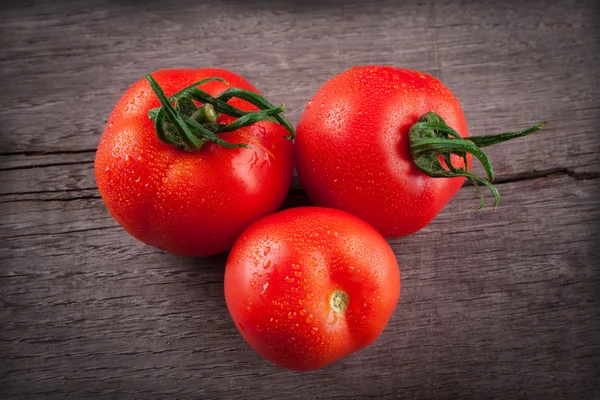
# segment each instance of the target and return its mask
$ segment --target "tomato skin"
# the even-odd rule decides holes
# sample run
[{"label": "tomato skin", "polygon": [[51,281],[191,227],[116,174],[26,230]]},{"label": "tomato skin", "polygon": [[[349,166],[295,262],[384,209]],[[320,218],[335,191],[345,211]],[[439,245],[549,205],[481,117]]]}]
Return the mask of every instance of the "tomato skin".
[{"label": "tomato skin", "polygon": [[[95,176],[99,191],[110,213],[128,233],[145,243],[175,254],[190,256],[207,256],[223,252],[230,248],[239,234],[249,225],[263,216],[276,211],[282,203],[290,185],[293,165],[292,142],[283,138],[288,134],[284,127],[272,122],[264,121],[219,136],[232,143],[249,143],[249,148],[230,149],[208,142],[198,152],[187,152],[159,141],[152,121],[148,117],[148,110],[161,105],[146,79],[140,79],[127,90],[113,109],[99,143],[95,161]],[[162,70],[152,74],[168,96],[201,79],[216,76],[224,78],[227,83],[213,81],[199,87],[214,96],[232,86],[257,92],[256,88],[242,77],[227,70],[208,68]],[[257,110],[256,106],[235,98],[228,103],[243,110]],[[218,122],[229,123],[234,119],[222,114]]]},{"label": "tomato skin", "polygon": [[[467,125],[459,103],[450,90],[434,77],[420,72],[388,66],[364,66],[352,68],[334,77],[323,85],[308,104],[297,126],[294,150],[296,166],[300,179],[314,205],[337,208],[352,213],[372,225],[385,237],[397,237],[411,234],[425,227],[443,208],[462,186],[465,178],[461,177],[449,179],[428,177],[411,160],[408,130],[426,112],[435,111],[464,138],[469,135]],[[452,160],[455,167],[464,167],[464,161],[453,154]]]},{"label": "tomato skin", "polygon": [[[233,247],[227,262],[225,274],[225,298],[232,318],[245,340],[264,358],[281,367],[302,371],[318,369],[369,345],[381,334],[396,306],[400,293],[400,274],[394,253],[383,237],[371,226],[354,216],[339,210],[316,207],[300,207],[285,210],[268,216],[251,225],[240,237]],[[340,289],[349,295],[348,308],[342,313],[334,312],[330,303],[331,294]]]}]

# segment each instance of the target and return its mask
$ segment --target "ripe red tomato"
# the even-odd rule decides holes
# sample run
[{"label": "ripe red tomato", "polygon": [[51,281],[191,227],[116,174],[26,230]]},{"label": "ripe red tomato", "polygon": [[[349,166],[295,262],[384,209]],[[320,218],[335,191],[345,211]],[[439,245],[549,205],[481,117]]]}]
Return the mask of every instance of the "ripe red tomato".
[{"label": "ripe red tomato", "polygon": [[[187,148],[182,139],[166,135],[176,146],[159,140],[154,122],[149,117],[149,111],[162,105],[146,79],[141,79],[128,89],[115,106],[99,143],[95,161],[95,176],[99,191],[110,213],[131,235],[148,244],[175,254],[193,256],[205,256],[219,253],[229,249],[242,231],[253,222],[279,208],[290,186],[293,164],[292,142],[283,137],[288,133],[283,126],[271,121],[262,120],[251,125],[214,136],[233,144],[247,143],[248,148],[226,148],[210,140],[192,138],[196,148]],[[258,93],[253,85],[237,74],[221,69],[175,69],[155,72],[152,76],[168,96],[200,80],[211,77],[220,77],[226,81],[210,81],[198,87],[214,97],[233,87]],[[236,118],[221,113],[215,122],[214,108],[212,116],[204,126],[212,129],[233,122]],[[243,111],[258,111],[257,106],[235,97],[226,103]],[[196,109],[200,102],[182,102],[177,107]],[[165,132],[174,132],[168,115]]]},{"label": "ripe red tomato", "polygon": [[338,210],[315,207],[299,207],[285,210],[268,216],[251,225],[241,236],[233,247],[228,259],[225,272],[225,298],[232,318],[245,340],[262,356],[276,365],[294,370],[312,370],[321,368],[370,344],[381,334],[394,310],[400,296],[400,276],[395,255],[383,237],[371,226],[354,216]]},{"label": "ripe red tomato", "polygon": [[[458,191],[467,177],[476,185],[482,184],[491,189],[498,203],[498,193],[490,182],[493,178],[493,171],[485,155],[479,148],[528,134],[540,129],[543,123],[523,131],[490,136],[470,137],[463,112],[458,101],[451,91],[434,77],[420,72],[387,66],[366,66],[352,68],[334,77],[323,85],[308,104],[297,126],[297,136],[295,142],[295,160],[299,178],[314,204],[341,209],[354,214],[372,225],[385,237],[397,237],[414,233],[428,224]],[[475,155],[486,168],[488,180],[470,173],[471,154]],[[442,160],[451,160],[451,168]]]}]

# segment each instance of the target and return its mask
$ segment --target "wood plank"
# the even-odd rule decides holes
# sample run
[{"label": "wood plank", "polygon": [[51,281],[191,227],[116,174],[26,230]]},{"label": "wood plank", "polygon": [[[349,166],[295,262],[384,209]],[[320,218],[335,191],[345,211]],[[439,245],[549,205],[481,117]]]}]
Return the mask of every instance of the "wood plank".
[{"label": "wood plank", "polygon": [[[505,129],[518,129],[546,118],[550,121],[543,138],[533,136],[489,150],[499,175],[552,169],[557,164],[574,171],[598,174],[596,153],[600,150],[594,128],[598,123],[599,80],[596,66],[600,60],[593,25],[592,1],[582,3],[574,10],[569,2],[507,3],[490,10],[468,1],[437,5],[384,2],[373,5],[355,2],[311,9],[289,2],[281,3],[282,11],[276,12],[266,6],[245,8],[248,23],[236,23],[231,4],[221,3],[206,8],[178,1],[167,7],[158,2],[147,2],[147,12],[125,4],[94,8],[105,3],[97,0],[85,6],[71,0],[60,4],[70,12],[61,13],[50,5],[38,5],[36,14],[27,9],[7,10],[0,18],[0,30],[7,33],[1,40],[3,51],[0,63],[5,90],[0,95],[5,107],[0,112],[7,134],[0,137],[0,147],[15,152],[38,151],[89,151],[94,150],[111,109],[123,91],[147,72],[161,68],[223,65],[249,78],[276,103],[287,103],[289,119],[296,124],[305,104],[325,80],[353,65],[370,63],[391,64],[424,70],[440,78],[459,96],[473,132],[490,133]],[[465,24],[463,16],[465,8],[480,18]],[[198,32],[198,37],[187,35],[189,31]],[[270,30],[256,28],[267,25]],[[226,51],[220,44],[228,43]]]},{"label": "wood plank", "polygon": [[[231,0],[198,4],[184,0],[132,2],[106,0],[46,2],[0,1],[0,122],[0,398],[62,398],[190,398],[307,399],[421,398],[600,399],[597,322],[600,316],[600,250],[597,239],[600,216],[600,140],[595,129],[599,121],[600,78],[597,27],[598,3],[593,1],[509,0],[494,4],[467,0],[449,2],[332,0],[327,2],[280,0]],[[296,374],[267,364],[243,341],[229,318],[223,296],[223,269],[227,254],[201,259],[175,257],[134,240],[110,217],[99,196],[92,173],[95,149],[113,104],[130,84],[152,70],[176,67],[226,66],[253,81],[274,103],[286,103],[288,119],[296,124],[306,103],[324,81],[354,64],[390,64],[422,70],[440,78],[459,97],[473,134],[520,128],[543,119],[551,122],[542,133],[488,150],[497,174],[502,201],[498,211],[470,209],[478,203],[474,189],[466,185],[434,221],[415,236],[389,240],[402,270],[402,299],[382,336],[371,346],[320,371]],[[310,205],[296,176],[284,207]]]},{"label": "wood plank", "polygon": [[261,360],[242,340],[228,316],[222,292],[223,267],[226,254],[204,259],[175,257],[139,243],[119,228],[98,229],[92,217],[88,231],[79,233],[76,221],[105,213],[99,200],[75,200],[53,210],[60,224],[35,217],[49,214],[48,204],[65,202],[42,202],[29,212],[31,204],[22,202],[9,203],[14,215],[21,215],[20,228],[2,238],[2,329],[0,347],[3,358],[0,385],[7,394],[65,396],[123,396],[234,397],[273,398],[273,393],[290,393],[290,398],[333,398],[341,393],[350,398],[363,398],[368,395],[439,398],[460,397],[486,398],[494,387],[511,397],[584,398],[599,389],[593,377],[599,365],[594,345],[596,332],[591,321],[599,317],[597,249],[594,237],[600,217],[600,189],[594,181],[558,175],[500,185],[505,205],[496,212],[471,210],[477,195],[465,187],[434,222],[424,230],[406,238],[390,240],[400,264],[403,284],[400,304],[381,338],[368,348],[316,373],[296,374],[276,368]]}]

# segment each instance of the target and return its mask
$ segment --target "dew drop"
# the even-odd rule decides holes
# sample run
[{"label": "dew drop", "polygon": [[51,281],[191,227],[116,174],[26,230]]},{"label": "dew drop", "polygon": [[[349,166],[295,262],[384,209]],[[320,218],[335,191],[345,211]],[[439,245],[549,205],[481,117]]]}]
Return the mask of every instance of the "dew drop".
[{"label": "dew drop", "polygon": [[263,286],[263,291],[262,289],[261,295],[263,295],[267,289],[269,285],[269,284],[267,281]]},{"label": "dew drop", "polygon": [[328,315],[327,321],[329,324],[333,324],[334,323],[336,319],[335,312],[332,310],[331,309]]}]

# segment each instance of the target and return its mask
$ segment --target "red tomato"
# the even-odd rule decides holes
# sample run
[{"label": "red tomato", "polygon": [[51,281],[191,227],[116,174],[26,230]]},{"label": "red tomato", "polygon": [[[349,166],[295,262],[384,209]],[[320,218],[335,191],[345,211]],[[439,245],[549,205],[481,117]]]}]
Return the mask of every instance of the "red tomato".
[{"label": "red tomato", "polygon": [[[374,226],[384,237],[396,237],[411,234],[425,227],[443,208],[462,186],[466,176],[476,184],[484,184],[490,188],[498,201],[498,194],[489,181],[493,180],[493,172],[486,157],[472,147],[482,147],[531,133],[542,127],[543,123],[524,131],[492,136],[470,137],[463,112],[457,99],[448,88],[432,76],[420,72],[387,66],[366,66],[353,68],[336,76],[322,86],[308,104],[298,124],[295,145],[295,160],[299,178],[314,204],[344,210],[357,216]],[[467,154],[468,167],[462,158],[463,153],[474,153],[486,167],[489,180],[469,174],[471,155]],[[449,156],[456,171],[450,172],[446,164],[440,161],[445,153]],[[452,151],[442,150],[444,143],[454,146]],[[442,140],[442,145],[430,142]],[[450,175],[453,179],[439,179]]]},{"label": "red tomato", "polygon": [[370,344],[381,334],[396,306],[400,292],[400,276],[395,255],[385,239],[371,226],[354,216],[338,210],[315,207],[300,207],[285,210],[268,216],[251,225],[236,242],[228,258],[225,274],[225,298],[233,320],[244,338],[259,354],[276,365],[295,370],[312,370],[321,368]]},{"label": "red tomato", "polygon": [[[146,79],[141,79],[127,90],[113,110],[99,144],[95,161],[95,176],[99,191],[111,215],[134,237],[148,244],[175,254],[193,256],[205,256],[219,253],[229,249],[242,231],[249,225],[263,216],[276,211],[282,203],[291,182],[293,163],[292,143],[283,137],[288,133],[281,125],[268,121],[262,121],[218,136],[231,143],[248,143],[248,148],[226,148],[208,140],[198,151],[185,151],[158,139],[154,124],[148,115],[149,110],[162,105]],[[203,84],[199,87],[214,97],[231,87],[257,92],[253,85],[240,76],[222,69],[175,69],[155,72],[151,74],[168,96],[201,79],[218,76],[227,82],[213,81]],[[242,110],[259,110],[254,105],[233,97],[228,103]],[[226,124],[236,119],[222,114],[216,122]]]}]

